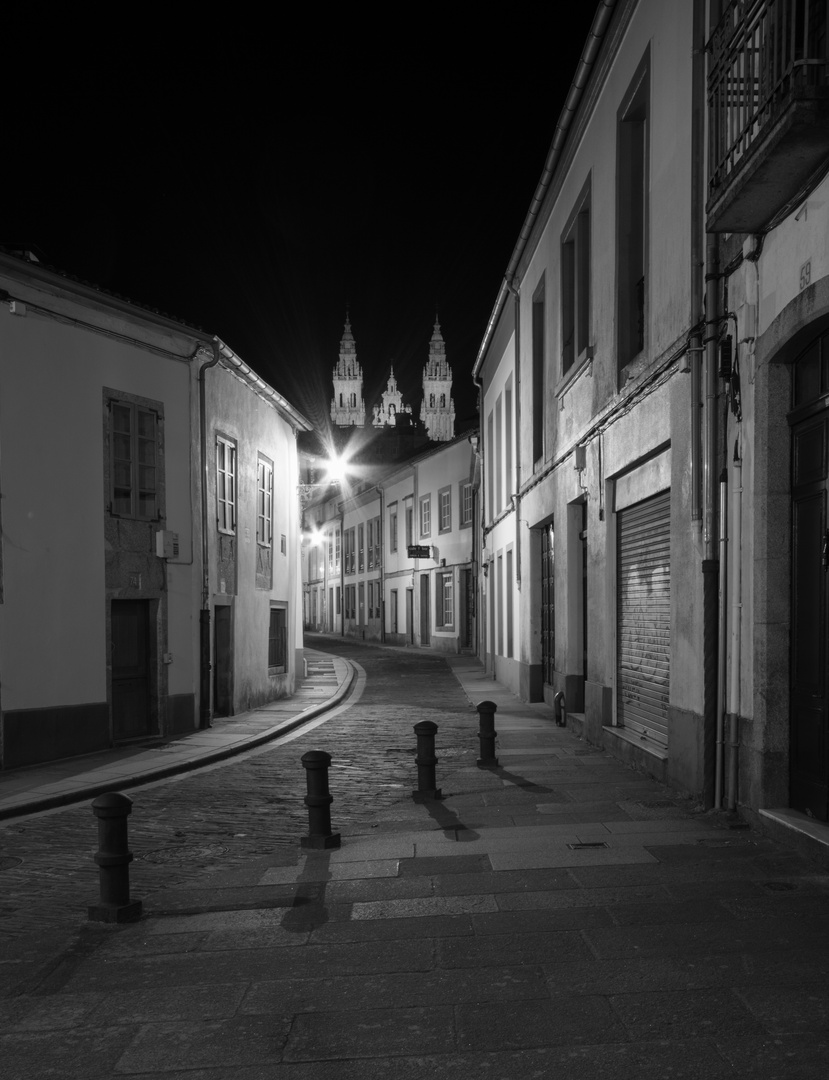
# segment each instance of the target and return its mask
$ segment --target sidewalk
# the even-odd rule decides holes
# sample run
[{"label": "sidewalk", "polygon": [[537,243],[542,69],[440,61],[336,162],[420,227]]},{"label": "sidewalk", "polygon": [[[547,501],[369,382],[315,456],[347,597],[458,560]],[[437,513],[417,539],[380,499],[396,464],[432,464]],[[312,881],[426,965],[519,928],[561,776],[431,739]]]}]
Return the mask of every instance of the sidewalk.
[{"label": "sidewalk", "polygon": [[713,815],[697,813],[688,802],[553,724],[549,706],[524,704],[486,677],[474,658],[448,657],[448,661],[470,701],[495,700],[498,767],[476,768],[476,747],[442,758],[439,729],[437,777],[444,799],[419,805],[406,795],[360,828],[344,830],[340,849],[306,853],[296,845],[238,869],[211,875],[208,883],[149,896],[141,923],[121,928],[85,925],[76,946],[23,993],[7,1002],[0,1050],[6,1075],[189,1080],[454,1080],[558,1077],[569,1080],[825,1080],[829,1049],[829,876],[784,848]]},{"label": "sidewalk", "polygon": [[124,746],[81,757],[46,763],[0,775],[0,820],[19,816],[85,800],[112,789],[121,790],[203,766],[252,748],[296,727],[339,703],[347,695],[355,675],[354,667],[347,661],[306,647],[307,675],[291,698],[273,701],[260,708],[228,718],[215,718],[210,729],[196,731],[169,741]]}]

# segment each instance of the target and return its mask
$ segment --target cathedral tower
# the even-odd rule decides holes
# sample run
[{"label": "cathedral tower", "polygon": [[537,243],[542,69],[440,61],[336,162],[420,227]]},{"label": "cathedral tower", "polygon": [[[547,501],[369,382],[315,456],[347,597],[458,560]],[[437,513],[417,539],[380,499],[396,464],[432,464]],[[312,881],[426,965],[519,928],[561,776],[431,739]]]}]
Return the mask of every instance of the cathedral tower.
[{"label": "cathedral tower", "polygon": [[423,373],[423,399],[420,416],[426,427],[430,439],[434,441],[450,441],[454,436],[455,410],[451,395],[452,373],[446,358],[444,341],[440,331],[440,323],[436,321],[429,349],[429,357]]},{"label": "cathedral tower", "polygon": [[365,403],[363,397],[363,376],[361,367],[357,359],[355,342],[352,333],[348,313],[340,346],[339,360],[333,371],[334,397],[331,404],[331,419],[334,424],[341,427],[356,426],[362,427],[365,422]]},{"label": "cathedral tower", "polygon": [[398,416],[402,413],[411,413],[411,406],[403,406],[402,395],[398,388],[392,366],[386,389],[382,395],[382,404],[374,407],[373,423],[374,427],[391,426],[396,426]]}]

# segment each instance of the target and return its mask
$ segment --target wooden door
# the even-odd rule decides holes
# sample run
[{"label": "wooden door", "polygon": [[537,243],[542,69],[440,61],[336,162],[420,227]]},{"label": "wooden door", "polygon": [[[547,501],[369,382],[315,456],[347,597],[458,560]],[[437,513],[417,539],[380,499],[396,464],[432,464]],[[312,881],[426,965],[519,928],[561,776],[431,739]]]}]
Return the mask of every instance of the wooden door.
[{"label": "wooden door", "polygon": [[113,736],[116,741],[146,737],[151,731],[150,716],[150,645],[148,600],[113,600],[111,604],[111,657]]},{"label": "wooden door", "polygon": [[420,577],[420,644],[425,646],[430,644],[430,593],[429,586],[430,578],[428,574],[422,574]]},{"label": "wooden door", "polygon": [[214,716],[232,716],[232,675],[233,667],[232,644],[232,608],[228,605],[217,605],[214,609],[215,628],[214,635]]}]

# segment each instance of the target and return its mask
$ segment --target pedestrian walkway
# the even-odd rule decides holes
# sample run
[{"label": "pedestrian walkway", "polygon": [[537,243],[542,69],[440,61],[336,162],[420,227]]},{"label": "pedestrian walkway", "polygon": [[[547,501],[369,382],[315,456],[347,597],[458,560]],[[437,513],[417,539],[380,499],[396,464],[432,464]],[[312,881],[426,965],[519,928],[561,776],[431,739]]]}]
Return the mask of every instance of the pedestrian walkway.
[{"label": "pedestrian walkway", "polygon": [[554,1077],[577,1080],[825,1080],[829,1049],[829,876],[770,840],[697,807],[554,724],[549,706],[523,704],[488,678],[473,658],[447,659],[470,702],[495,701],[498,764],[479,769],[476,746],[442,757],[440,723],[436,748],[442,800],[417,804],[408,794],[358,826],[344,829],[339,849],[305,852],[296,845],[194,885],[148,896],[142,922],[126,927],[85,926],[76,947],[6,1002],[0,1048],[6,1076],[59,1075],[64,1078],[185,1077],[206,1080],[392,1080]]},{"label": "pedestrian walkway", "polygon": [[85,800],[112,789],[121,790],[196,768],[252,748],[294,728],[334,706],[347,695],[355,674],[353,666],[343,659],[314,650],[305,649],[306,672],[293,697],[273,701],[257,709],[226,718],[214,718],[211,727],[165,741],[144,741],[77,758],[66,759],[0,774],[0,820]]}]

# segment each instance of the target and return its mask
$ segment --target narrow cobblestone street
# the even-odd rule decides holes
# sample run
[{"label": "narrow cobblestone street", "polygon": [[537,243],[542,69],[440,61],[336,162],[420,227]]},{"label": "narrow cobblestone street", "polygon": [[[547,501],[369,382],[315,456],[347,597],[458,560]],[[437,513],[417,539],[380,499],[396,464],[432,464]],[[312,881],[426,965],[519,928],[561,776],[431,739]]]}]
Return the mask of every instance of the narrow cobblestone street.
[{"label": "narrow cobblestone street", "polygon": [[[549,707],[524,704],[487,678],[475,659],[317,640],[359,667],[352,698],[309,729],[220,765],[133,790],[133,895],[145,901],[141,922],[122,927],[87,922],[85,908],[96,892],[94,820],[86,804],[2,824],[4,932],[0,971],[0,1059],[10,1080],[393,1080],[558,1077],[568,1080],[825,1080],[829,1048],[829,873],[725,815],[711,814],[554,724]],[[305,852],[297,841],[307,830],[301,755],[311,748],[331,752],[332,825],[343,834],[341,849]],[[415,803],[414,724],[426,718],[437,723],[439,802]],[[472,703],[490,697],[497,703],[497,764],[476,768],[478,718]]]},{"label": "narrow cobblestone street", "polygon": [[[413,724],[427,718],[439,723],[442,761],[448,765],[456,754],[475,755],[477,715],[443,660],[425,653],[381,650],[336,642],[339,654],[356,660],[366,672],[365,688],[358,702],[298,739],[280,740],[240,757],[131,791],[130,846],[136,857],[131,869],[132,892],[145,899],[160,889],[194,882],[259,857],[271,857],[283,847],[292,862],[300,836],[307,831],[307,810],[303,804],[306,780],[300,759],[309,749],[325,749],[333,758],[329,782],[335,799],[331,817],[340,832],[370,820],[379,810],[409,795],[415,783]],[[97,838],[96,823],[88,803],[0,824],[0,885],[0,941],[5,954],[14,954],[32,934],[73,928],[96,895],[98,870],[93,861]]]}]

